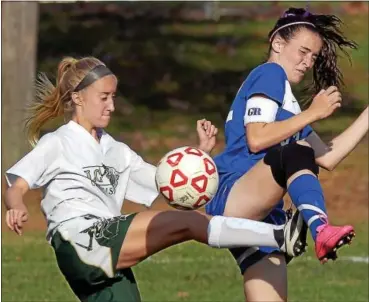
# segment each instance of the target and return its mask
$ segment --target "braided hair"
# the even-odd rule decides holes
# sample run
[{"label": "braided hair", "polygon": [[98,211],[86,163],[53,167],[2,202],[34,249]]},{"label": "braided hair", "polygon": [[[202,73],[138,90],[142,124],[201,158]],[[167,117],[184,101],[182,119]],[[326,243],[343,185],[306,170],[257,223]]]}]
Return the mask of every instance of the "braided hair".
[{"label": "braided hair", "polygon": [[339,88],[343,86],[343,76],[338,66],[338,57],[337,52],[338,48],[343,52],[348,59],[351,59],[346,49],[357,49],[357,44],[353,41],[346,38],[340,28],[343,23],[337,16],[331,15],[315,15],[302,8],[289,8],[276,23],[273,29],[269,32],[268,36],[270,44],[269,55],[271,51],[271,44],[276,34],[280,35],[287,43],[301,28],[306,28],[320,35],[323,41],[323,45],[313,67],[313,81],[305,90],[305,92],[318,93],[321,89],[325,89],[329,86],[335,86]]}]

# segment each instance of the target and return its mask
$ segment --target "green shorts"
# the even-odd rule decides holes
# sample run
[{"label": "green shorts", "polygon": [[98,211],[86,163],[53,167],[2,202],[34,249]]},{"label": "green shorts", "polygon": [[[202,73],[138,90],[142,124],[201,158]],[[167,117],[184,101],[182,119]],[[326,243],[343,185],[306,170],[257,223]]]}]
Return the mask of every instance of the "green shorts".
[{"label": "green shorts", "polygon": [[54,249],[58,265],[62,273],[73,291],[81,301],[96,301],[100,302],[117,301],[141,301],[137,285],[131,268],[121,270],[117,270],[116,266],[121,248],[123,242],[129,227],[135,214],[123,215],[108,219],[104,219],[89,215],[73,219],[61,225],[53,236],[51,242]]}]

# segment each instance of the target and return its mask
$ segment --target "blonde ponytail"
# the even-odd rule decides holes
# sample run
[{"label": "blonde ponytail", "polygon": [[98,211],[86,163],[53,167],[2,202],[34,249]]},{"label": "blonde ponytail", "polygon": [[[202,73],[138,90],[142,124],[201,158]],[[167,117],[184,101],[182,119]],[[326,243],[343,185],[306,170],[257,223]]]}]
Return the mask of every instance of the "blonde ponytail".
[{"label": "blonde ponytail", "polygon": [[39,138],[42,127],[46,123],[51,120],[64,115],[73,113],[74,108],[73,103],[71,98],[71,94],[84,77],[86,76],[89,71],[98,65],[104,65],[101,61],[92,57],[83,58],[79,60],[71,57],[66,57],[59,63],[56,82],[56,86],[54,86],[44,73],[39,74],[36,81],[35,88],[35,94],[33,102],[27,107],[28,117],[26,120],[26,130],[28,140],[32,146],[36,145]]},{"label": "blonde ponytail", "polygon": [[70,91],[64,89],[63,80],[68,71],[78,60],[68,57],[62,60],[59,65],[58,68],[56,87],[54,86],[45,74],[41,73],[37,77],[35,85],[35,93],[33,102],[27,107],[28,117],[26,121],[26,128],[28,141],[33,146],[35,146],[39,138],[42,126],[49,121],[63,115],[65,106],[64,102]]}]

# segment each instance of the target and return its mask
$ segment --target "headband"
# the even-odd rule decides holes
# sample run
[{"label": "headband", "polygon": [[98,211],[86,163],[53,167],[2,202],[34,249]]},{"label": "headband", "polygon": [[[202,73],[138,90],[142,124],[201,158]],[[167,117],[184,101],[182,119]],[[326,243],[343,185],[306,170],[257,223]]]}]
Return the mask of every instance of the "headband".
[{"label": "headband", "polygon": [[105,65],[98,65],[88,72],[87,74],[77,86],[74,90],[74,92],[77,92],[85,88],[90,85],[94,82],[100,79],[105,76],[113,74]]},{"label": "headband", "polygon": [[298,22],[293,22],[286,24],[282,26],[281,26],[274,31],[269,39],[269,42],[271,42],[276,33],[280,30],[289,26],[295,25],[302,24],[310,25],[315,28],[316,27],[313,23],[305,21],[296,21]]}]

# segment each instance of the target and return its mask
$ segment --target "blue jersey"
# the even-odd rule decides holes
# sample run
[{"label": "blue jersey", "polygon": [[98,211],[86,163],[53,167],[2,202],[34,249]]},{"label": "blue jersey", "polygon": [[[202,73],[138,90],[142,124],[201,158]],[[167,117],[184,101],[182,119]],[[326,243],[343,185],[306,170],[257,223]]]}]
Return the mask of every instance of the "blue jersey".
[{"label": "blue jersey", "polygon": [[[225,141],[226,143],[225,150],[214,158],[216,164],[222,181],[222,177],[229,173],[244,174],[261,159],[264,157],[268,149],[263,150],[257,153],[252,153],[249,149],[246,134],[244,120],[248,99],[255,95],[263,95],[274,101],[278,104],[278,108],[275,121],[283,121],[301,112],[299,105],[293,94],[285,72],[281,66],[275,63],[265,63],[254,69],[243,83],[236,96],[233,102],[225,124]],[[311,126],[306,127],[281,143],[282,145],[305,138],[312,132]],[[258,114],[257,108],[250,108],[248,114]],[[253,109],[255,111],[250,113]]]}]

